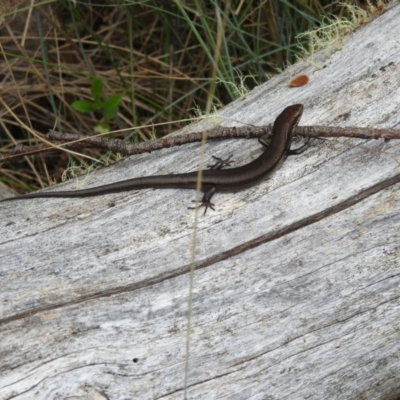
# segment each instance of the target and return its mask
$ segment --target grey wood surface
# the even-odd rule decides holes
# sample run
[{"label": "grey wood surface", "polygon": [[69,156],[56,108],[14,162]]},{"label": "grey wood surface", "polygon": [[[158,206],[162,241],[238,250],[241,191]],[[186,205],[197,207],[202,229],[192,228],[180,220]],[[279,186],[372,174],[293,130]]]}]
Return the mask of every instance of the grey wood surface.
[{"label": "grey wood surface", "polygon": [[[198,218],[188,382],[188,399],[394,399],[400,397],[400,233],[400,144],[396,141],[315,140],[308,152],[289,158],[271,178],[247,191],[215,195],[216,210]],[[190,259],[195,224],[193,211],[187,209],[195,195],[192,190],[147,190],[82,199],[41,199],[0,204],[0,399],[183,399]],[[400,7],[396,6],[344,38],[343,49],[327,58],[323,51],[314,58],[321,70],[303,61],[221,110],[224,116],[258,125],[270,123],[285,106],[301,102],[306,108],[300,124],[320,124],[344,126],[400,127]],[[136,176],[196,170],[200,156],[199,144],[132,157],[77,182],[70,182],[50,190],[63,190],[96,186]],[[206,144],[206,156],[234,154],[236,164],[246,163],[261,152],[257,142],[240,140]],[[308,74],[311,83],[298,89],[288,88],[289,79],[301,73]]]}]

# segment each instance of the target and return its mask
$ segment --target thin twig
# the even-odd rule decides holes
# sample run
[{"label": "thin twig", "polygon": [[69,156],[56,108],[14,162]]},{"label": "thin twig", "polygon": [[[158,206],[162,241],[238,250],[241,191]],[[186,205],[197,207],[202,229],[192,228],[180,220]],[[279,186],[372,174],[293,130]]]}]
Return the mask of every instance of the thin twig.
[{"label": "thin twig", "polygon": [[[64,142],[56,148],[63,147],[67,149],[98,148],[119,153],[125,156],[150,152],[164,148],[179,146],[185,144],[202,141],[203,132],[195,132],[178,136],[168,136],[157,140],[140,143],[133,143],[118,139],[106,139],[99,137],[94,137],[87,135],[82,135],[67,133],[63,133],[50,129],[46,137],[48,141]],[[379,129],[352,127],[345,128],[328,126],[299,126],[295,128],[295,135],[314,138],[325,137],[346,137],[368,139],[375,139],[382,138],[386,140],[395,139],[400,139],[400,129]],[[272,129],[272,125],[260,126],[225,127],[219,126],[206,131],[207,140],[245,138],[243,139],[258,138],[262,136],[271,134]],[[55,150],[54,148],[42,143],[30,146],[19,145],[5,156],[0,159],[3,162],[17,157]]]}]

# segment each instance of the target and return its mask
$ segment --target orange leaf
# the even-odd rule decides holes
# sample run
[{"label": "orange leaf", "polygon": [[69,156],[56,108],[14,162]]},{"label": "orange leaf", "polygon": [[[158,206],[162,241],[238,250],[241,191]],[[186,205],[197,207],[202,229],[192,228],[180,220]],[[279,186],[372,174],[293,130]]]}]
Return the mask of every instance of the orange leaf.
[{"label": "orange leaf", "polygon": [[298,87],[306,85],[309,81],[309,79],[307,75],[300,75],[290,81],[288,85],[290,87]]}]

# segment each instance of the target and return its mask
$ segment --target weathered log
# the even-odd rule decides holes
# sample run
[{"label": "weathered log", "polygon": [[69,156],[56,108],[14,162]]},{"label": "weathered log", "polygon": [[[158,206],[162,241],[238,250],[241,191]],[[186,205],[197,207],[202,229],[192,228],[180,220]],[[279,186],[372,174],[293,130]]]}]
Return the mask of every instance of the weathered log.
[{"label": "weathered log", "polygon": [[[183,399],[186,359],[188,355],[188,399],[394,399],[400,396],[400,260],[400,143],[380,140],[314,140],[311,148],[301,155],[290,157],[271,179],[239,193],[215,195],[216,210],[198,219],[190,346],[186,353],[186,340],[190,262],[194,228],[194,212],[188,208],[195,192],[180,190],[147,190],[83,199],[41,199],[0,204],[0,271],[2,283],[0,294],[0,398]],[[323,51],[313,60],[324,68],[318,69],[303,61],[221,110],[225,116],[257,125],[269,124],[285,106],[301,102],[306,108],[301,123],[346,126],[397,127],[400,120],[400,23],[400,6],[396,6],[344,38],[344,47],[325,60]],[[79,187],[96,186],[136,176],[197,170],[200,152],[197,144],[132,157],[89,176]],[[259,145],[245,140],[207,144],[205,156],[233,154],[237,165],[259,154]],[[288,88],[291,77],[301,74],[311,77],[308,86]],[[75,181],[60,186],[60,190],[74,189]]]}]

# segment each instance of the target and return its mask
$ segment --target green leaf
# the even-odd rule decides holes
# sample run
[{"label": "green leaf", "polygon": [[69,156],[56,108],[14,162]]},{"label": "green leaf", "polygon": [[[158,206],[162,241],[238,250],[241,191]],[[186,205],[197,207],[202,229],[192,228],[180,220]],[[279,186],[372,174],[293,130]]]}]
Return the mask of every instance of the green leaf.
[{"label": "green leaf", "polygon": [[96,133],[105,133],[110,131],[110,125],[107,123],[104,122],[97,124],[94,129]]},{"label": "green leaf", "polygon": [[103,118],[108,121],[115,117],[118,113],[119,109],[119,104],[124,94],[118,93],[112,95],[104,101],[102,110]]},{"label": "green leaf", "polygon": [[86,100],[79,100],[75,101],[71,104],[74,109],[80,112],[85,113],[91,112],[102,108],[104,103],[98,101],[94,102]]},{"label": "green leaf", "polygon": [[103,90],[103,84],[101,79],[99,78],[94,78],[91,87],[91,93],[94,100],[97,101],[101,99]]}]

